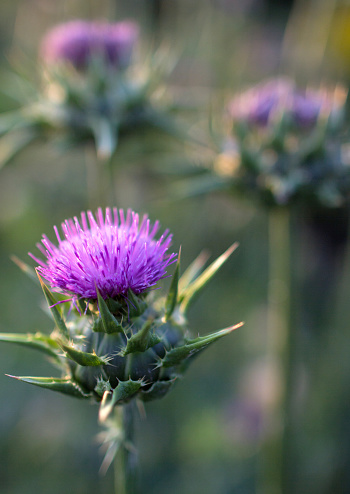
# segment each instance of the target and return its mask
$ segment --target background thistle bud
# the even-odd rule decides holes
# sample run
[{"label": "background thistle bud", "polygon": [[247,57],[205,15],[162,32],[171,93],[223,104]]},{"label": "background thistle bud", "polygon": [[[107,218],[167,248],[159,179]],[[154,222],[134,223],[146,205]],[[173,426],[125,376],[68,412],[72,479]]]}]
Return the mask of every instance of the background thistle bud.
[{"label": "background thistle bud", "polygon": [[[0,155],[0,167],[31,142],[41,136],[50,137],[56,132],[64,146],[94,142],[98,159],[106,163],[110,160],[117,148],[121,132],[132,134],[136,132],[142,127],[157,129],[172,136],[184,138],[184,132],[179,128],[170,114],[169,104],[164,108],[165,98],[158,104],[163,91],[158,92],[163,77],[171,66],[164,56],[144,50],[143,56],[136,56],[139,46],[139,26],[136,22],[129,20],[113,23],[98,21],[75,20],[54,26],[44,37],[39,48],[39,57],[41,73],[41,86],[38,91],[34,86],[24,99],[24,103],[21,109],[21,124],[25,129],[24,136],[15,140],[14,150],[2,161]],[[13,128],[13,120],[18,119],[18,110],[6,114],[1,132],[10,134]]]},{"label": "background thistle bud", "polygon": [[49,31],[43,39],[40,48],[40,54],[44,62],[50,65],[60,63],[67,63],[72,65],[78,69],[86,69],[88,65],[93,63],[96,57],[101,58],[103,62],[112,67],[118,69],[125,69],[131,62],[132,53],[138,38],[139,30],[138,26],[135,22],[129,21],[124,21],[116,23],[96,22],[77,20],[61,24],[56,26]]},{"label": "background thistle bud", "polygon": [[[186,313],[194,298],[232,253],[236,245],[232,247],[201,273],[198,263],[184,279],[179,279],[180,259],[179,255],[167,297],[157,296],[153,289],[157,282],[166,276],[167,268],[176,261],[176,253],[167,253],[172,239],[167,230],[157,241],[158,221],[152,225],[146,215],[140,222],[138,215],[130,210],[126,214],[121,210],[107,208],[104,215],[100,208],[95,217],[91,212],[82,213],[80,222],[76,217],[62,223],[63,240],[55,226],[58,245],[53,244],[45,234],[39,247],[46,260],[41,260],[30,254],[38,263],[37,272],[57,329],[49,337],[42,335],[0,335],[0,340],[18,343],[40,349],[54,359],[62,370],[62,376],[58,378],[45,378],[23,377],[18,379],[46,388],[83,398],[93,398],[101,403],[100,419],[106,420],[114,406],[125,403],[135,397],[145,401],[162,397],[182,375],[192,358],[209,345],[239,326],[230,327],[209,335],[193,338],[187,324]],[[43,278],[49,283],[50,288],[44,283]]]},{"label": "background thistle bud", "polygon": [[235,97],[228,106],[228,112],[234,123],[238,125],[243,123],[251,125],[261,126],[265,126],[289,107],[291,96],[293,93],[293,85],[290,80],[281,78],[271,80],[263,84],[251,88]]},{"label": "background thistle bud", "polygon": [[340,207],[347,201],[349,194],[349,167],[345,151],[345,105],[348,91],[339,86],[332,88],[297,88],[293,80],[277,78],[258,85],[236,96],[227,107],[227,115],[230,131],[222,142],[212,167],[215,177],[211,177],[215,188],[229,189],[260,198],[267,205],[284,205],[298,202],[315,207]]}]

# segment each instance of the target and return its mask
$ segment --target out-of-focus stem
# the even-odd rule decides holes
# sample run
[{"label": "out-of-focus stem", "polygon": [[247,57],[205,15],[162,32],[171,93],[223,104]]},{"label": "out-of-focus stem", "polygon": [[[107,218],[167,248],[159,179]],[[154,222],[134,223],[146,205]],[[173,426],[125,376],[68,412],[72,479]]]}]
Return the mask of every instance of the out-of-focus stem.
[{"label": "out-of-focus stem", "polygon": [[94,210],[99,207],[110,206],[115,206],[114,176],[113,171],[112,158],[106,158],[96,157],[96,150],[88,148],[85,154],[86,175],[87,199],[88,207]]},{"label": "out-of-focus stem", "polygon": [[121,415],[121,422],[123,430],[123,440],[115,459],[115,494],[138,494],[138,461],[137,452],[134,443],[134,425],[135,405],[133,401],[122,406],[118,411]]},{"label": "out-of-focus stem", "polygon": [[294,261],[295,250],[294,245],[296,232],[293,215],[287,208],[275,208],[269,212],[269,296],[268,300],[269,310],[267,337],[267,352],[268,364],[274,374],[279,387],[274,400],[265,412],[265,422],[264,435],[261,452],[261,474],[259,484],[259,493],[266,494],[290,494],[293,490],[293,471],[294,465],[293,448],[294,412],[293,414],[296,368],[297,332],[295,325],[295,279],[296,267]]}]

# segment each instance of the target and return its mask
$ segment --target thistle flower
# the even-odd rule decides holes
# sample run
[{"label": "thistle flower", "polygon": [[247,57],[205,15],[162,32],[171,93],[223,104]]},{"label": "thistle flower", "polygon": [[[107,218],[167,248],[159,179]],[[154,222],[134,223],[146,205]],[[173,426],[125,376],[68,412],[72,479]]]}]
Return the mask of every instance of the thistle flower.
[{"label": "thistle flower", "polygon": [[245,123],[254,126],[260,126],[265,127],[271,124],[275,124],[279,120],[284,119],[288,123],[305,128],[310,128],[316,125],[319,117],[328,118],[331,114],[338,113],[343,108],[346,98],[348,92],[339,86],[332,90],[322,87],[318,89],[314,88],[307,88],[304,90],[297,88],[293,80],[285,78],[276,78],[260,84],[236,96],[228,105],[228,113],[234,124]]},{"label": "thistle flower", "polygon": [[232,100],[228,106],[228,113],[234,122],[244,122],[250,124],[261,126],[266,126],[271,119],[282,112],[289,106],[293,92],[293,84],[289,79],[273,79],[252,88],[238,95]]},{"label": "thistle flower", "polygon": [[165,276],[168,265],[175,261],[176,255],[167,253],[172,238],[166,230],[157,242],[154,238],[160,226],[158,221],[151,225],[150,221],[146,215],[139,222],[139,215],[130,210],[124,216],[124,211],[120,210],[107,208],[104,216],[101,208],[97,213],[97,222],[91,212],[81,214],[81,225],[77,218],[66,220],[62,225],[62,230],[66,239],[61,240],[58,230],[55,226],[55,231],[58,242],[58,247],[51,242],[45,234],[42,240],[43,246],[37,245],[47,259],[46,263],[31,255],[40,265],[38,271],[50,284],[52,289],[77,298],[90,299],[97,299],[97,290],[104,299],[111,298],[126,297],[130,289],[136,294],[140,294],[152,287]]},{"label": "thistle flower", "polygon": [[86,69],[89,64],[93,61],[95,57],[100,57],[109,65],[114,68],[123,69],[130,65],[133,50],[138,38],[139,29],[137,23],[130,21],[124,21],[111,24],[104,22],[95,22],[79,20],[75,20],[56,26],[48,32],[41,42],[40,53],[43,60],[50,65],[55,64],[60,62],[72,64],[76,69]]},{"label": "thistle flower", "polygon": [[[36,349],[47,355],[61,372],[61,377],[41,377],[23,376],[16,379],[47,389],[80,398],[100,402],[99,420],[105,431],[100,438],[109,445],[101,469],[106,470],[119,450],[131,458],[133,399],[147,401],[163,397],[184,373],[192,359],[210,345],[243,324],[232,326],[205,336],[191,337],[185,314],[194,298],[235,250],[235,244],[201,273],[204,262],[200,256],[179,280],[180,254],[167,296],[155,296],[154,285],[165,276],[167,267],[175,261],[176,253],[168,254],[171,238],[167,230],[156,240],[159,223],[151,224],[146,215],[140,223],[138,214],[129,210],[125,216],[123,210],[107,208],[104,215],[100,208],[95,216],[90,212],[82,213],[80,223],[76,217],[65,221],[61,226],[66,239],[61,239],[56,227],[57,247],[44,235],[39,248],[47,261],[30,256],[39,263],[37,273],[56,327],[50,335],[38,333],[11,334],[0,333],[0,341],[14,343]],[[45,285],[40,274],[50,283],[52,289],[70,297],[75,302],[68,307]],[[135,469],[126,469],[126,485],[135,481]],[[20,267],[32,277],[34,273],[25,263],[19,262]]]},{"label": "thistle flower", "polygon": [[308,88],[303,91],[296,89],[293,94],[292,103],[289,110],[292,119],[295,124],[304,127],[312,127],[317,125],[318,119],[329,120],[337,126],[342,123],[345,103],[347,96],[347,91],[339,85],[333,90],[322,87],[318,89],[312,88]]},{"label": "thistle flower", "polygon": [[[283,205],[299,202],[315,207],[340,207],[350,198],[350,170],[346,151],[344,114],[347,91],[342,86],[299,89],[291,79],[274,79],[256,86],[235,97],[228,106],[226,114],[230,125],[230,134],[221,139],[221,147],[217,149],[207,182],[203,178],[199,186],[205,191],[209,189],[208,182],[212,181],[211,189],[228,189],[262,199],[266,205]],[[198,194],[198,187],[192,186]]]},{"label": "thistle flower", "polygon": [[[45,261],[32,257],[39,265],[37,272],[56,327],[50,336],[39,334],[0,334],[0,341],[12,342],[36,348],[49,355],[62,371],[62,376],[57,378],[22,377],[18,379],[43,387],[82,398],[92,398],[101,403],[100,419],[105,422],[115,405],[123,404],[135,397],[146,401],[164,396],[172,386],[177,378],[183,374],[192,358],[212,343],[233,331],[237,326],[233,326],[208,335],[192,338],[187,324],[186,313],[194,298],[227,259],[235,249],[234,245],[202,272],[203,264],[202,257],[197,260],[179,280],[179,255],[167,297],[159,294],[158,290],[153,290],[156,283],[165,276],[168,266],[176,260],[176,254],[168,252],[172,236],[166,230],[159,239],[155,239],[159,226],[158,221],[152,225],[145,215],[140,223],[138,215],[130,210],[126,214],[121,210],[107,208],[104,215],[100,208],[95,216],[90,212],[82,213],[80,223],[77,218],[64,221],[62,228],[65,238],[61,239],[56,227],[58,247],[44,235],[39,248],[45,257]],[[61,293],[58,298],[44,282],[41,276],[49,282],[52,290]],[[69,300],[61,300],[61,296],[69,296]]]},{"label": "thistle flower", "polygon": [[[38,138],[58,134],[61,142],[66,143],[68,149],[73,144],[94,143],[98,158],[104,163],[109,162],[117,148],[121,135],[136,135],[141,127],[156,129],[168,135],[183,139],[185,134],[172,117],[169,106],[164,106],[163,91],[159,91],[162,80],[169,68],[169,62],[159,52],[145,53],[142,59],[134,57],[139,38],[139,27],[137,23],[127,20],[115,23],[75,20],[55,27],[43,38],[40,49],[42,84],[38,91],[34,84],[23,98],[23,106],[19,109],[1,116],[1,124],[0,135],[8,134],[4,139],[6,150],[0,157],[0,168],[31,142]],[[11,144],[7,146],[7,139],[11,139]]]}]

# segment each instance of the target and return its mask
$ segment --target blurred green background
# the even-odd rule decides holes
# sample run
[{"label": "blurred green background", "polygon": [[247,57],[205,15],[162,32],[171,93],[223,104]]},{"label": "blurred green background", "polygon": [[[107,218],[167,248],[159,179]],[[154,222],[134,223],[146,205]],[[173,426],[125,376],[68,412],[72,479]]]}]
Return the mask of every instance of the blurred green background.
[{"label": "blurred green background", "polygon": [[[187,375],[164,400],[147,404],[147,417],[137,423],[143,494],[253,494],[261,492],[259,485],[264,459],[261,452],[263,411],[274,400],[277,384],[266,360],[268,257],[267,213],[253,204],[220,194],[179,201],[167,200],[167,188],[172,180],[170,175],[155,173],[172,162],[172,153],[165,151],[169,145],[179,160],[183,147],[165,139],[143,136],[122,143],[117,153],[116,206],[147,213],[174,233],[174,251],[182,245],[182,266],[186,267],[203,249],[209,251],[213,260],[236,240],[241,245],[194,305],[189,318],[194,332],[203,334],[244,320],[245,326],[206,351],[190,368]],[[350,3],[336,1],[210,0],[109,0],[2,0],[0,8],[0,111],[16,108],[15,92],[21,88],[10,84],[12,65],[40,83],[36,70],[37,48],[43,33],[55,24],[74,18],[136,19],[142,25],[142,38],[145,45],[170,47],[178,60],[168,83],[175,93],[196,94],[201,106],[188,117],[196,124],[206,120],[213,104],[220,105],[236,90],[280,72],[295,76],[302,82],[335,81],[349,82],[350,68]],[[113,472],[102,477],[97,473],[103,457],[97,446],[97,407],[11,380],[4,375],[52,375],[52,367],[34,352],[2,344],[0,350],[0,494],[113,493]],[[45,311],[43,297],[39,288],[23,275],[10,258],[13,254],[27,262],[27,251],[33,252],[43,232],[51,236],[53,226],[87,208],[85,163],[86,151],[77,149],[63,152],[48,141],[31,145],[0,172],[0,332],[51,331],[52,324]],[[296,441],[299,459],[295,472],[296,493],[325,494],[350,493],[350,390],[349,327],[350,264],[346,259],[341,267],[337,284],[329,302],[330,312],[319,344],[309,351],[317,353],[312,371],[301,362],[303,405],[299,411],[300,427]],[[306,272],[315,247],[306,235],[301,234],[299,249],[300,270]],[[299,296],[308,308],[317,312],[321,308],[313,304],[305,284],[301,283]]]}]

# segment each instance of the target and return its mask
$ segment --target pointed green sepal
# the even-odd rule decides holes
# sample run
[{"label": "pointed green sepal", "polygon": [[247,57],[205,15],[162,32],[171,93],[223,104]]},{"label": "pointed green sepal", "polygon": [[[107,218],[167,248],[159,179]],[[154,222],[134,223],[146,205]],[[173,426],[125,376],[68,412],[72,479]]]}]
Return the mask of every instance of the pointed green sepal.
[{"label": "pointed green sepal", "polygon": [[98,306],[100,315],[100,319],[94,322],[93,330],[96,331],[104,332],[108,334],[119,333],[124,333],[122,325],[120,324],[110,311],[105,301],[100,294],[96,286],[97,297],[98,299]]},{"label": "pointed green sepal", "polygon": [[175,382],[175,379],[171,379],[173,380],[155,382],[149,389],[145,390],[141,390],[141,392],[140,396],[141,400],[146,402],[154,399],[158,399],[161,398],[166,395]]},{"label": "pointed green sepal", "polygon": [[69,338],[69,333],[60,311],[57,306],[57,302],[51,292],[45,284],[42,279],[37,269],[36,270],[42,289],[49,306],[49,308],[54,319],[55,323],[57,327],[66,338]]},{"label": "pointed green sepal", "polygon": [[180,266],[181,248],[180,248],[177,261],[175,270],[172,279],[168,295],[165,302],[165,318],[167,322],[172,314],[176,306],[178,297],[178,290],[179,276]]},{"label": "pointed green sepal", "polygon": [[89,366],[93,367],[96,366],[105,365],[109,363],[109,359],[105,357],[101,357],[97,356],[95,352],[91,353],[81,351],[76,349],[70,345],[66,345],[65,343],[60,341],[60,345],[64,352],[66,353],[67,357],[74,361],[78,364],[82,366]]},{"label": "pointed green sepal", "polygon": [[59,356],[57,350],[59,350],[59,346],[57,342],[53,339],[49,337],[38,332],[34,334],[28,333],[29,334],[6,333],[0,333],[0,341],[13,343],[33,348],[41,351],[54,358],[59,359]]},{"label": "pointed green sepal", "polygon": [[181,295],[188,286],[198,277],[207,261],[209,257],[209,253],[206,251],[202,251],[199,255],[187,268],[179,280],[178,288],[180,295],[180,301],[182,297]]},{"label": "pointed green sepal", "polygon": [[112,298],[107,298],[106,301],[105,301],[108,307],[112,314],[119,313],[121,310],[123,306],[121,303],[116,300],[115,300]]},{"label": "pointed green sepal", "polygon": [[186,313],[195,296],[203,289],[210,280],[227,260],[234,251],[238,246],[238,243],[234,243],[228,250],[219,257],[200,275],[182,292],[180,296],[181,302],[180,308],[181,312]]},{"label": "pointed green sepal", "polygon": [[209,335],[193,339],[189,339],[185,340],[185,344],[179,347],[174,348],[165,354],[164,358],[160,359],[159,366],[164,368],[176,366],[180,364],[188,358],[193,356],[199,352],[203,350],[209,345],[213,343],[222,337],[230,333],[244,324],[242,323],[237,324],[237,325],[223,329],[219,331]]},{"label": "pointed green sepal", "polygon": [[39,281],[34,268],[30,267],[29,265],[22,261],[20,259],[13,255],[12,257],[11,255],[11,260],[28,276],[34,281],[37,283],[39,283]]},{"label": "pointed green sepal", "polygon": [[112,390],[112,388],[110,382],[105,380],[102,377],[97,379],[97,383],[94,389],[95,392],[102,398],[105,392],[111,392]]},{"label": "pointed green sepal", "polygon": [[143,380],[134,381],[130,379],[126,381],[119,381],[118,385],[112,392],[106,391],[105,392],[102,399],[99,412],[99,419],[101,423],[105,422],[108,418],[111,412],[116,405],[124,403],[128,401],[139,391],[143,384]]},{"label": "pointed green sepal", "polygon": [[131,336],[127,341],[125,348],[121,351],[121,355],[125,356],[131,353],[144,352],[148,349],[159,343],[161,340],[152,330],[153,326],[153,319],[148,319],[139,331]]},{"label": "pointed green sepal", "polygon": [[147,308],[147,303],[135,294],[129,288],[127,297],[129,312],[128,316],[131,318],[138,317],[144,313]]},{"label": "pointed green sepal", "polygon": [[59,392],[68,395],[80,398],[89,398],[92,396],[91,393],[87,393],[76,383],[69,378],[58,378],[46,377],[16,376],[8,375],[8,376],[27,383],[31,384],[47,389]]}]

